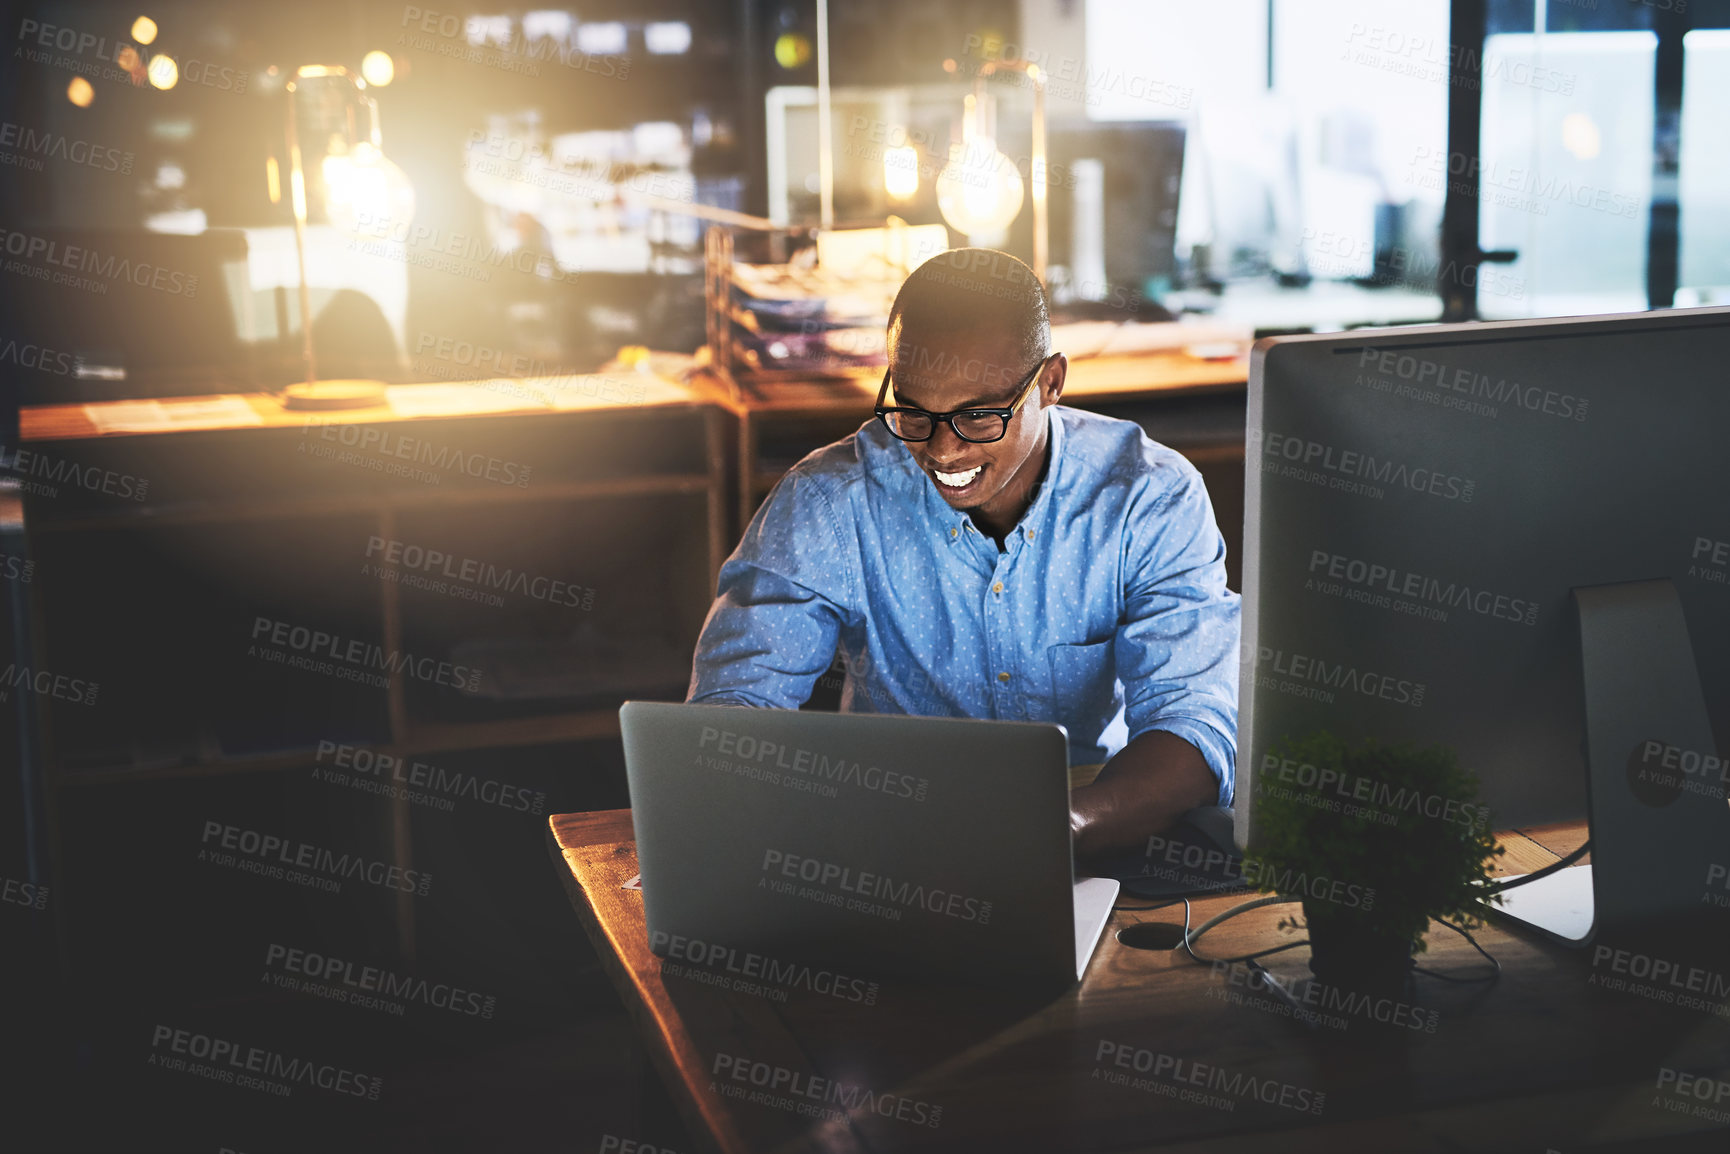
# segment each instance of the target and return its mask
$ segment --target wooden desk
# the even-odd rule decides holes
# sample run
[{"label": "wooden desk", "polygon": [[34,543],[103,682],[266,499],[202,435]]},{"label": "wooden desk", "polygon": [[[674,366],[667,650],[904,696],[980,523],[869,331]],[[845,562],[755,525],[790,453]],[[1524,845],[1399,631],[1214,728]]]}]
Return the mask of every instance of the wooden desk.
[{"label": "wooden desk", "polygon": [[[306,770],[323,742],[404,758],[459,750],[616,736],[618,703],[648,682],[675,689],[688,677],[689,657],[726,550],[725,414],[684,386],[625,372],[610,378],[561,377],[558,408],[500,382],[489,388],[398,386],[398,404],[334,412],[288,412],[274,396],[248,395],[212,414],[207,397],[24,408],[20,444],[0,450],[25,478],[22,520],[33,562],[32,637],[39,666],[101,687],[97,705],[30,695],[41,720],[40,764],[52,877],[62,878],[58,789],[222,773]],[[624,660],[594,661],[595,675],[570,694],[465,695],[435,673],[466,646],[485,654],[573,637],[594,649],[646,653],[622,685]],[[314,671],[289,667],[290,646],[258,658],[250,649],[259,619],[370,646],[381,661]],[[387,839],[394,864],[412,865],[409,801],[399,792],[391,800]],[[403,956],[413,958],[413,896],[396,895]],[[610,637],[657,640],[631,649]],[[404,545],[429,562],[399,561]]]},{"label": "wooden desk", "polygon": [[[1658,1088],[1662,1069],[1730,1079],[1730,1019],[1589,986],[1589,953],[1545,945],[1492,925],[1477,935],[1506,972],[1497,984],[1455,986],[1419,977],[1412,1027],[1377,1025],[1374,1008],[1308,1027],[1245,984],[1246,971],[1223,974],[1179,952],[1123,947],[1116,932],[1145,921],[1181,925],[1183,905],[1114,914],[1082,985],[1044,1006],[885,979],[873,1006],[799,989],[782,1000],[667,973],[649,951],[640,892],[620,888],[638,870],[629,810],[550,818],[549,847],[582,922],[695,1134],[726,1154],[765,1151],[1572,1151],[1601,1143],[1638,1143],[1619,1148],[1724,1150],[1725,1123],[1664,1108],[1693,1100]],[[750,1075],[832,1079],[854,1091],[867,1087],[878,1106],[854,1108],[844,1118],[809,1120],[783,1086],[772,1102],[749,1102]],[[1210,932],[1201,952],[1223,958],[1279,943],[1277,922],[1295,907],[1264,907]],[[1503,835],[1505,871],[1526,873],[1579,845],[1579,828],[1551,828]],[[1420,963],[1440,971],[1476,970],[1472,948],[1449,931],[1433,927]],[[1246,1080],[1290,1088],[1288,1103],[1322,1094],[1319,1114],[1257,1098]],[[1240,1091],[1203,1090],[1220,1102],[1185,1100],[1174,1072]],[[1281,979],[1306,972],[1307,950],[1293,950],[1267,960]],[[1196,923],[1243,899],[1239,894],[1194,902]],[[941,1111],[936,1127],[893,1117]],[[1205,1063],[1227,1081],[1213,1083],[1192,1063]]]},{"label": "wooden desk", "polygon": [[[803,379],[775,373],[758,380],[741,380],[737,396],[712,377],[698,376],[692,385],[737,417],[738,523],[732,538],[736,540],[763,498],[791,465],[807,452],[849,434],[871,417],[871,406],[882,380],[881,368],[821,379]],[[1083,357],[1071,360],[1062,403],[1084,408],[1114,407],[1210,395],[1243,396],[1248,384],[1248,356],[1225,360],[1198,359],[1176,351],[1124,356]],[[1230,444],[1174,444],[1199,465],[1217,459],[1241,469],[1242,443]]]},{"label": "wooden desk", "polygon": [[[53,774],[73,784],[300,765],[308,748],[230,751],[205,717],[188,717],[179,744],[123,755],[125,734],[166,729],[160,712],[139,704],[151,687],[101,664],[112,647],[73,644],[105,626],[124,637],[154,610],[143,596],[137,612],[99,621],[89,616],[121,598],[81,596],[94,557],[118,573],[137,566],[134,543],[149,542],[148,559],[200,549],[194,567],[273,594],[270,570],[287,571],[329,553],[329,561],[273,605],[315,624],[341,614],[369,629],[385,652],[438,648],[437,619],[480,604],[364,573],[369,540],[399,541],[505,569],[530,567],[523,554],[565,548],[552,575],[595,586],[595,612],[537,624],[543,628],[625,616],[674,621],[693,643],[731,541],[726,535],[725,415],[698,393],[672,382],[624,373],[561,379],[570,397],[557,409],[488,387],[395,386],[392,393],[442,395],[451,403],[320,412],[287,411],[275,396],[254,393],[238,398],[255,418],[202,427],[103,433],[94,417],[124,411],[125,402],[26,407],[19,435],[30,466],[48,481],[23,494],[25,528],[35,553],[39,655],[49,668],[70,668],[103,685],[108,715],[122,720],[127,709],[152,714],[148,724],[116,724],[109,743],[49,741],[46,755]],[[616,735],[617,700],[587,708],[452,718],[438,701],[416,700],[404,675],[391,673],[368,745],[397,755]],[[646,558],[675,569],[666,596],[640,608]],[[163,412],[196,411],[204,397],[162,399]],[[654,521],[667,521],[665,540],[633,545]],[[513,605],[492,619],[526,630]],[[105,490],[78,477],[116,479]]]}]

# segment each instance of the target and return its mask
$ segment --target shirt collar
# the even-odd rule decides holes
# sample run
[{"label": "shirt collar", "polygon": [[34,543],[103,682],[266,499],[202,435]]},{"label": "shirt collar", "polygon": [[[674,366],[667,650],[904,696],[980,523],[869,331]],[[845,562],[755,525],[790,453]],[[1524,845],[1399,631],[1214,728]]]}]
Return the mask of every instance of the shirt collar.
[{"label": "shirt collar", "polygon": [[[1064,432],[1060,406],[1052,406],[1047,412],[1049,461],[1043,480],[1038,484],[1032,501],[1009,536],[1021,535],[1025,538],[1031,529],[1035,529],[1054,499],[1049,495],[1057,484],[1064,440]],[[937,526],[941,537],[952,546],[966,539],[970,532],[979,533],[969,515],[950,506],[942,498],[931,481],[901,445],[907,473],[918,483],[924,497],[927,511]]]}]

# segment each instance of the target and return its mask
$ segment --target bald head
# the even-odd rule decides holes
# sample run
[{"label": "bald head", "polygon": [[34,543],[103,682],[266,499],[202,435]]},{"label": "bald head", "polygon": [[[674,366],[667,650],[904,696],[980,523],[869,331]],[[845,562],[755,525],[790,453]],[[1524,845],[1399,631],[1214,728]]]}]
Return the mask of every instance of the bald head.
[{"label": "bald head", "polygon": [[960,343],[993,351],[990,376],[1014,381],[1047,354],[1051,337],[1045,289],[1027,265],[1007,253],[981,247],[944,251],[921,265],[904,281],[891,309],[888,328],[889,362],[899,370],[915,370],[929,364],[935,352],[952,350]]}]

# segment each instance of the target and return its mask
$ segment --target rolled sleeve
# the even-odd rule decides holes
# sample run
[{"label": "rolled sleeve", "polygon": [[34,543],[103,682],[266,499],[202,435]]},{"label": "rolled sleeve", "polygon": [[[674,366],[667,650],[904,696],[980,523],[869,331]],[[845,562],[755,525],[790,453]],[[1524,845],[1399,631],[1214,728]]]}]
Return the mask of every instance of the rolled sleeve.
[{"label": "rolled sleeve", "polygon": [[1240,599],[1225,584],[1225,545],[1200,475],[1188,462],[1176,457],[1173,464],[1182,474],[1175,484],[1133,517],[1124,555],[1125,605],[1116,645],[1119,678],[1125,689],[1125,720],[1130,740],[1149,730],[1166,730],[1196,746],[1219,783],[1218,805],[1230,805],[1233,799],[1237,717]]},{"label": "rolled sleeve", "polygon": [[795,709],[808,700],[818,677],[828,669],[854,597],[854,569],[832,504],[817,481],[795,472],[782,479],[759,510],[741,542],[720,572],[716,597],[698,639],[687,701]]}]

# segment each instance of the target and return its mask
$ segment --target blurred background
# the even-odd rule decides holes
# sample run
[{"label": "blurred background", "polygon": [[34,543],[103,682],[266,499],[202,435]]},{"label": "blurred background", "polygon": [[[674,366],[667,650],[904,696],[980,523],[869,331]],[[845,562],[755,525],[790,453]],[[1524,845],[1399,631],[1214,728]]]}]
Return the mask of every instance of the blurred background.
[{"label": "blurred background", "polygon": [[[799,227],[819,219],[813,3],[610,4],[574,9],[435,10],[398,4],[169,4],[141,12],[109,3],[13,4],[13,59],[0,96],[9,128],[0,213],[12,226],[73,236],[116,231],[209,277],[197,298],[119,317],[113,302],[56,296],[13,302],[12,328],[52,334],[77,364],[70,374],[8,366],[25,399],[103,399],[252,381],[266,388],[296,377],[300,324],[284,125],[285,84],[302,65],[340,66],[364,79],[372,113],[342,107],[341,83],[305,82],[301,131],[310,200],[306,266],[315,334],[331,372],[411,381],[484,375],[499,361],[592,368],[629,343],[690,352],[702,343],[701,223],[668,202],[717,206]],[[1720,0],[1487,1],[1471,52],[1483,66],[1478,123],[1449,126],[1450,5],[1440,0],[1227,0],[1199,7],[1154,0],[965,0],[952,4],[835,2],[831,16],[835,222],[940,224],[937,180],[963,130],[961,96],[982,63],[1032,61],[1047,83],[1053,286],[1060,299],[1139,299],[1280,331],[1473,315],[1508,318],[1709,302],[1730,277],[1729,175],[1710,129],[1724,113],[1730,6]],[[1004,69],[990,82],[997,149],[1025,186],[1031,175],[1027,76]],[[1477,245],[1501,259],[1483,270],[1441,227],[1446,190],[1470,174],[1478,189]],[[1024,211],[1000,242],[1028,256],[1032,224]],[[461,340],[491,357],[477,368],[436,352]]]},{"label": "blurred background", "polygon": [[[719,558],[781,469],[863,417],[846,394],[777,443],[731,434],[681,392],[667,425],[443,421],[432,439],[516,468],[535,485],[508,511],[480,481],[385,488],[368,473],[307,460],[319,438],[287,423],[241,443],[209,432],[247,408],[218,402],[155,458],[123,437],[99,454],[73,438],[21,453],[17,422],[35,406],[264,394],[317,374],[427,389],[425,407],[393,392],[397,416],[438,415],[452,381],[567,381],[624,364],[683,379],[717,334],[707,226],[728,221],[759,270],[798,260],[819,228],[906,226],[1040,260],[1064,322],[1170,321],[1238,338],[1375,325],[1643,310],[1721,302],[1730,290],[1730,0],[828,0],[825,41],[814,0],[599,0],[573,7],[129,0],[5,5],[0,117],[0,465],[25,478],[101,465],[62,494],[0,493],[0,576],[8,592],[3,811],[6,1150],[606,1150],[608,1138],[693,1149],[560,885],[545,845],[545,815],[627,805],[615,718],[625,695],[679,696]],[[260,622],[312,628],[488,671],[487,692],[399,676],[387,692],[288,671],[252,655]],[[157,1066],[159,1031],[183,1029],[383,1079],[377,1099],[301,1086],[284,1097]],[[231,829],[412,867],[434,879],[424,895],[351,881],[337,898],[207,859]],[[1202,464],[1234,554],[1241,527],[1243,376],[1234,395],[1165,407],[1149,428]],[[405,544],[587,591],[490,604],[368,569]],[[755,365],[881,367],[881,347],[802,346],[811,318],[759,271],[747,350]],[[437,803],[394,803],[325,772],[374,746],[425,759],[449,780]],[[408,992],[383,1009],[297,988],[308,955],[400,976]],[[845,313],[832,297],[820,330],[881,340],[880,301]],[[625,410],[672,396],[652,373],[592,404]],[[98,433],[154,427],[164,409],[94,409]],[[20,669],[57,671],[73,681],[20,688]],[[1042,190],[1050,223],[1041,241],[1029,205]]]}]

